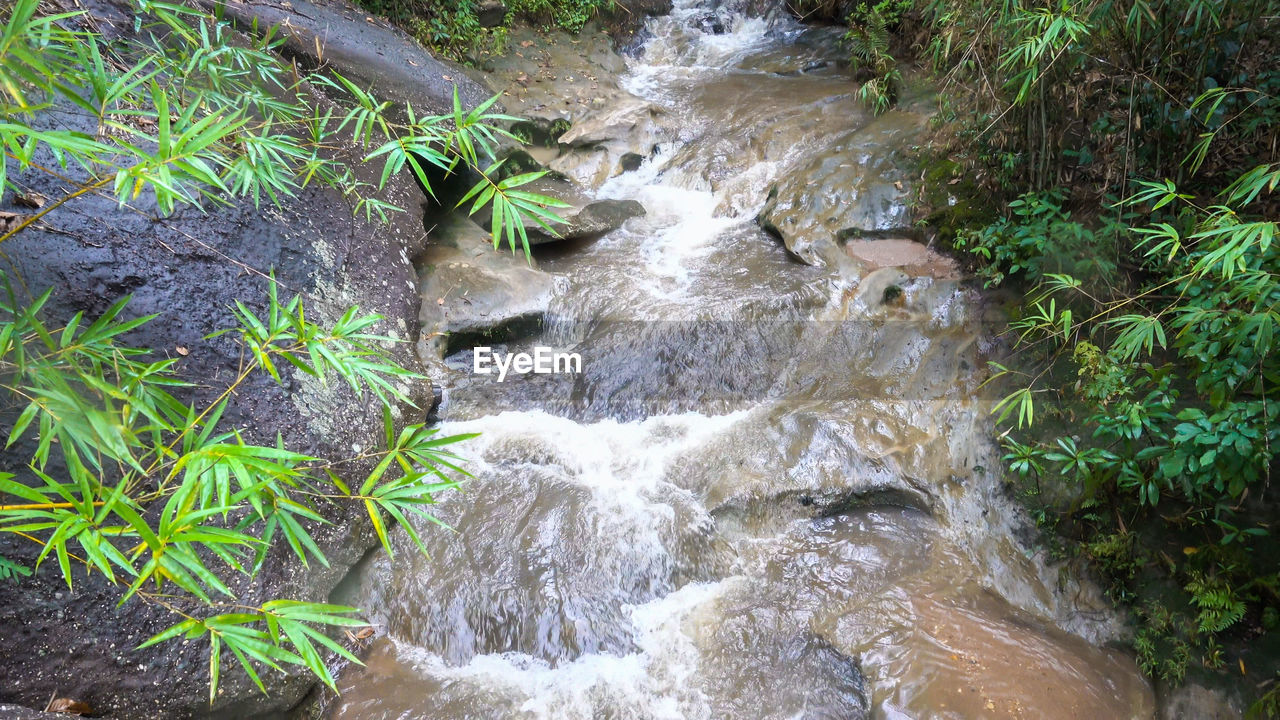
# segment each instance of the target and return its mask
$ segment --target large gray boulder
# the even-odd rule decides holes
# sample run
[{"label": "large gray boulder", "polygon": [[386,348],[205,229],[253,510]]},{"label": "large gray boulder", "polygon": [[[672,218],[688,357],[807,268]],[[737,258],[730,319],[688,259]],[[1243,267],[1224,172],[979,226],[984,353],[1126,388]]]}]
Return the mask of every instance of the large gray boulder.
[{"label": "large gray boulder", "polygon": [[415,40],[386,21],[343,0],[293,0],[287,3],[268,0],[198,0],[200,5],[222,13],[244,32],[263,32],[275,26],[285,41],[282,51],[309,70],[335,70],[362,88],[374,88],[379,99],[410,103],[419,115],[452,112],[452,97],[455,85],[464,107],[473,107],[492,95],[483,85],[472,80],[462,67],[435,58]]}]

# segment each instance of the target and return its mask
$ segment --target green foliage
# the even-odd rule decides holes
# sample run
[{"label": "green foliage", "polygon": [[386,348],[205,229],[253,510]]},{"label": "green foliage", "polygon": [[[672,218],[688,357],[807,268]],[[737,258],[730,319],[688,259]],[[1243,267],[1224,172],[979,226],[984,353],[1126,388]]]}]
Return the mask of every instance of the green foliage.
[{"label": "green foliage", "polygon": [[[383,348],[394,340],[372,332],[379,319],[352,308],[330,325],[309,320],[300,298],[281,299],[272,280],[263,313],[237,301],[233,334],[245,353],[241,370],[213,401],[188,405],[189,386],[175,374],[175,362],[120,342],[152,317],[127,318],[125,297],[94,319],[79,314],[57,327],[43,319],[50,292],[21,301],[5,281],[7,293],[0,301],[0,391],[13,409],[5,448],[27,460],[20,474],[0,473],[0,532],[35,544],[34,569],[0,557],[0,580],[20,580],[50,562],[70,588],[80,573],[97,574],[117,589],[120,603],[142,602],[168,609],[182,621],[143,644],[207,638],[210,644],[210,698],[215,696],[226,649],[262,690],[261,668],[303,667],[333,687],[323,654],[330,652],[354,660],[325,630],[359,624],[353,608],[278,599],[247,607],[235,598],[236,577],[254,578],[274,546],[283,546],[301,563],[328,563],[313,534],[331,506],[355,503],[367,513],[383,546],[390,552],[389,531],[398,526],[421,547],[416,521],[440,523],[430,510],[437,494],[455,487],[466,474],[448,448],[470,436],[443,437],[421,424],[395,429],[391,408],[408,401],[401,385],[421,379],[396,364]],[[471,210],[492,206],[494,242],[527,248],[525,216],[549,230],[561,202],[518,189],[540,174],[506,177],[490,157],[512,118],[489,112],[497,98],[465,111],[455,93],[452,113],[422,118],[410,106],[394,107],[336,74],[300,78],[277,58],[275,33],[244,39],[213,16],[180,4],[139,0],[134,39],[107,40],[83,27],[81,13],[41,16],[35,0],[20,0],[7,9],[0,37],[0,142],[17,173],[0,172],[0,193],[15,189],[24,173],[52,173],[70,189],[3,231],[1,243],[83,194],[109,192],[125,207],[147,194],[162,215],[185,205],[219,205],[244,197],[278,203],[313,182],[340,190],[367,219],[399,210],[376,196],[394,175],[408,168],[427,189],[430,178],[467,169],[480,176]],[[385,447],[352,457],[318,458],[289,449],[282,438],[260,445],[221,421],[238,389],[255,373],[285,384],[289,373],[346,383],[358,397],[370,392],[384,407]],[[355,146],[362,161],[382,164],[377,183],[359,182],[340,149]],[[45,128],[49,110],[75,107],[90,129]],[[314,95],[315,87],[331,91],[344,102],[335,109]],[[56,168],[40,164],[45,152],[56,160]]]},{"label": "green foliage", "polygon": [[1215,633],[1222,632],[1242,619],[1246,610],[1245,602],[1238,595],[1236,589],[1221,578],[1209,578],[1196,574],[1184,589],[1191,595],[1192,602],[1199,610],[1197,617],[1198,630],[1202,633]]},{"label": "green foliage", "polygon": [[[1022,318],[1012,324],[1018,342],[1038,357],[1039,370],[1022,374],[1030,380],[995,406],[1001,421],[1010,420],[1016,406],[1020,436],[1005,435],[1006,461],[1018,477],[1060,482],[1074,499],[1067,511],[1086,551],[1115,582],[1117,597],[1134,598],[1161,588],[1179,598],[1145,610],[1134,644],[1145,672],[1179,683],[1196,653],[1208,668],[1225,664],[1220,637],[1230,633],[1253,608],[1274,610],[1275,555],[1264,551],[1272,533],[1266,521],[1270,475],[1280,438],[1280,406],[1275,389],[1280,378],[1273,342],[1280,311],[1280,283],[1271,269],[1280,266],[1276,220],[1252,214],[1280,184],[1280,164],[1249,169],[1207,204],[1170,182],[1142,183],[1124,207],[1148,210],[1129,233],[1141,254],[1144,284],[1111,300],[1088,291],[1075,276],[1042,272],[1046,249],[1033,245],[1024,257],[992,254],[993,260],[1019,266],[1040,281]],[[1042,231],[1038,213],[1006,222],[982,237],[1016,237],[1022,232],[1045,244],[1065,234]],[[1146,541],[1167,549],[1156,564],[1135,549],[1135,523]],[[1042,415],[1067,423],[1070,435],[1030,427]],[[1108,505],[1110,513],[1083,514],[1084,502]],[[1076,384],[1064,388],[1063,378],[1074,369]],[[997,365],[998,374],[1013,378],[1015,371]]]},{"label": "green foliage", "polygon": [[1070,211],[1064,211],[1065,193],[1059,190],[1026,193],[1007,205],[1011,215],[981,228],[960,230],[953,242],[954,247],[972,253],[980,260],[977,270],[986,287],[998,286],[1011,276],[1019,276],[1031,282],[1038,282],[1050,273],[1064,271],[1074,274],[1106,278],[1114,275],[1116,268],[1113,260],[1116,235],[1122,229],[1110,224],[1096,230],[1072,219]]},{"label": "green foliage", "polygon": [[[418,540],[410,515],[438,522],[427,509],[437,493],[458,486],[445,472],[464,474],[443,448],[472,436],[437,437],[437,431],[413,424],[394,437],[390,403],[407,400],[391,381],[417,377],[395,364],[380,347],[391,339],[367,332],[378,319],[351,309],[330,327],[308,322],[301,300],[279,301],[273,283],[263,316],[238,303],[236,335],[250,360],[220,396],[201,409],[181,402],[171,392],[186,385],[175,376],[172,360],[148,360],[148,351],[119,345],[119,338],[152,318],[122,319],[127,297],[90,323],[80,314],[60,328],[49,327],[39,317],[50,293],[23,307],[10,298],[0,309],[0,387],[23,407],[7,438],[7,448],[32,446],[28,478],[0,473],[0,530],[39,544],[36,568],[52,557],[69,589],[79,568],[99,574],[119,589],[121,604],[139,598],[187,617],[142,647],[177,636],[211,638],[211,700],[217,688],[221,647],[228,647],[261,688],[251,663],[278,669],[280,663],[303,665],[332,687],[332,680],[313,642],[352,659],[315,626],[360,624],[350,616],[356,610],[279,600],[252,609],[236,605],[228,574],[256,576],[269,549],[281,539],[304,564],[310,559],[328,564],[307,527],[322,523],[325,504],[353,502],[365,505],[384,547],[391,549],[386,530],[388,518]],[[280,369],[287,366],[320,379],[337,375],[359,393],[372,391],[386,407],[386,449],[365,456],[378,462],[354,493],[335,471],[359,458],[326,460],[289,451],[278,437],[275,445],[255,445],[219,422],[232,395],[251,375],[262,372],[283,384]],[[212,610],[234,605],[236,612],[199,619],[187,616],[175,605],[175,593],[200,600]],[[29,573],[6,561],[7,572]]]},{"label": "green foliage", "polygon": [[357,4],[370,12],[383,16],[405,29],[425,46],[444,56],[463,61],[478,51],[491,37],[480,24],[474,0],[358,0]]},{"label": "green foliage", "polygon": [[1132,533],[1125,531],[1117,531],[1087,543],[1083,546],[1089,554],[1105,571],[1118,578],[1132,579],[1142,566],[1135,550],[1136,537]]},{"label": "green foliage", "polygon": [[602,10],[611,9],[613,5],[613,0],[510,0],[508,5],[513,15],[559,27],[573,33],[580,32],[586,23]]},{"label": "green foliage", "polygon": [[282,672],[282,664],[305,666],[332,689],[335,683],[320,651],[327,650],[350,662],[361,663],[352,653],[321,631],[318,627],[363,626],[364,622],[351,616],[357,609],[343,606],[282,600],[265,602],[261,607],[199,619],[189,618],[148,639],[139,649],[180,637],[186,640],[208,637],[210,644],[210,703],[215,698],[221,670],[221,652],[226,647],[262,693],[267,693],[257,666],[264,666]]},{"label": "green foliage", "polygon": [[1280,8],[1274,0],[1227,2],[1220,0],[1125,0],[983,3],[976,0],[932,0],[922,11],[934,32],[926,52],[946,83],[963,84],[966,107],[958,122],[971,137],[967,149],[978,155],[1006,155],[1011,161],[1009,190],[1042,190],[1088,177],[1098,192],[1143,175],[1182,178],[1208,170],[1218,182],[1233,172],[1235,162],[1251,164],[1267,156],[1250,150],[1266,147],[1280,111],[1280,72],[1273,61],[1276,46],[1268,36],[1269,20]]},{"label": "green foliage", "polygon": [[855,71],[869,75],[857,91],[857,97],[872,108],[877,115],[886,111],[896,102],[901,82],[901,76],[897,61],[890,52],[890,32],[914,6],[914,0],[880,0],[874,3],[860,2],[847,17],[849,29],[843,38],[849,50],[851,63]]},{"label": "green foliage", "polygon": [[1134,638],[1134,645],[1139,666],[1143,673],[1151,677],[1156,677],[1175,685],[1181,684],[1193,657],[1193,650],[1186,624],[1180,615],[1173,613],[1156,601],[1140,608],[1141,626]]},{"label": "green foliage", "polygon": [[4,557],[0,557],[0,580],[15,580],[19,577],[29,577],[32,571],[26,567],[8,560]]},{"label": "green foliage", "polygon": [[507,0],[508,13],[502,26],[487,29],[480,24],[477,0],[357,0],[357,4],[369,11],[386,17],[412,35],[425,46],[439,54],[458,61],[470,62],[485,52],[501,52],[508,28],[517,18],[539,24],[545,29],[558,28],[574,33],[580,32],[588,21],[601,12],[614,9],[613,0]]},{"label": "green foliage", "polygon": [[[502,125],[516,119],[488,112],[496,97],[465,113],[455,94],[454,113],[420,118],[411,107],[394,107],[336,74],[299,78],[271,52],[280,42],[270,31],[244,45],[230,40],[229,26],[183,5],[139,0],[139,24],[151,31],[151,41],[108,43],[92,32],[69,30],[36,15],[37,0],[22,0],[13,8],[0,38],[0,97],[10,111],[0,127],[0,142],[22,172],[57,172],[35,162],[39,152],[52,152],[62,170],[74,165],[84,176],[76,188],[0,235],[0,243],[77,196],[110,187],[123,207],[149,191],[162,215],[172,213],[178,205],[225,204],[236,198],[269,199],[276,204],[314,181],[336,188],[351,199],[355,212],[382,219],[400,209],[375,197],[393,175],[408,166],[425,187],[431,188],[425,164],[450,174],[465,166],[495,184],[486,165],[499,137],[513,137]],[[489,198],[502,206],[494,230],[498,237],[513,224],[523,229],[523,215],[535,211],[542,223],[558,221],[545,207],[557,205],[528,194],[514,202],[509,190],[519,186],[510,182]],[[59,103],[75,105],[97,123],[97,133],[38,129],[36,114]],[[332,157],[331,148],[351,136],[366,153],[365,162],[382,159],[384,170],[376,185],[359,181],[347,164]],[[342,113],[321,108],[309,87],[329,88],[354,100]],[[14,187],[0,168],[0,191]],[[80,14],[56,16],[64,24],[77,20]],[[506,233],[513,252],[518,231]]]},{"label": "green foliage", "polygon": [[1273,678],[1271,689],[1265,693],[1247,709],[1244,716],[1245,720],[1272,720],[1280,716],[1280,686]]},{"label": "green foliage", "polygon": [[[1280,164],[1273,130],[1280,122],[1280,83],[1273,26],[1280,5],[1273,0],[1125,0],[982,3],[977,0],[933,0],[919,10],[933,33],[926,51],[944,86],[935,139],[945,143],[925,175],[930,215],[945,224],[942,237],[967,255],[983,284],[1027,291],[1008,326],[1017,361],[992,366],[1005,395],[993,405],[1010,474],[1053,549],[1086,556],[1110,579],[1111,596],[1133,606],[1138,623],[1134,642],[1143,671],[1177,684],[1192,667],[1218,668],[1249,633],[1275,630],[1264,622],[1277,612],[1277,557],[1269,545],[1275,496],[1269,480],[1278,436],[1274,334],[1280,300],[1275,242]],[[1003,209],[999,218],[954,216],[949,205],[993,204]]]}]

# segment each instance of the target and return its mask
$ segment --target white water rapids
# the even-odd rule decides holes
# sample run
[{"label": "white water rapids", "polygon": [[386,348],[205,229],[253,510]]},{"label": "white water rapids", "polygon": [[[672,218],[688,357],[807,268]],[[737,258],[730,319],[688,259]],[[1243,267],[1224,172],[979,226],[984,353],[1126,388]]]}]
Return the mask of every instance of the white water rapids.
[{"label": "white water rapids", "polygon": [[[658,142],[638,169],[615,176],[596,190],[601,197],[639,200],[648,212],[599,240],[541,261],[562,280],[541,335],[510,343],[571,348],[585,359],[582,376],[460,379],[443,410],[444,433],[481,433],[459,450],[475,478],[462,492],[442,496],[438,515],[457,532],[424,527],[429,559],[401,539],[395,559],[374,558],[351,602],[369,609],[380,632],[364,668],[348,668],[331,716],[343,720],[506,718],[582,719],[1053,718],[1151,717],[1150,691],[1126,655],[1096,646],[1114,632],[1114,620],[1094,594],[1040,561],[1004,488],[980,382],[991,343],[979,294],[953,279],[840,263],[817,268],[798,263],[754,222],[773,184],[852,137],[869,150],[831,163],[872,163],[880,142],[919,120],[904,112],[873,119],[853,98],[854,82],[821,52],[832,44],[789,21],[749,19],[695,0],[678,0],[672,15],[650,21],[650,39],[621,82],[637,101],[653,106]],[[705,31],[697,20],[717,11],[726,33]],[[889,285],[900,288],[901,300],[885,304]],[[449,361],[464,377],[468,354]]]}]

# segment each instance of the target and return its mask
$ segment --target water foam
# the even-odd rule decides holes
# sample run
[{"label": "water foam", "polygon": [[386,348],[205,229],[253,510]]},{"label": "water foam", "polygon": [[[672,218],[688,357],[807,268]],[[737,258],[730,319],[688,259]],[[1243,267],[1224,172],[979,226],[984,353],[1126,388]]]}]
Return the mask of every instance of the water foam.
[{"label": "water foam", "polygon": [[532,719],[585,720],[600,717],[602,711],[611,711],[617,717],[641,717],[656,720],[681,720],[711,717],[709,703],[696,681],[699,675],[699,653],[685,626],[701,609],[711,604],[728,588],[741,579],[733,578],[717,583],[692,583],[657,600],[626,607],[636,628],[636,651],[625,655],[591,654],[554,667],[539,659],[520,653],[478,655],[462,666],[449,666],[438,656],[412,645],[396,642],[398,656],[409,661],[417,672],[440,680],[475,684],[515,699],[519,711]]}]

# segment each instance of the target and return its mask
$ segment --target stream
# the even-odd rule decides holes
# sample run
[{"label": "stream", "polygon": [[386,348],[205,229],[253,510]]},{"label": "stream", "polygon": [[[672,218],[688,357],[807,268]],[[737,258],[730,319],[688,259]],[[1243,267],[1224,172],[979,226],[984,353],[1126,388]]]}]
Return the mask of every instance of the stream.
[{"label": "stream", "polygon": [[[1097,590],[1044,561],[1003,483],[983,381],[987,359],[997,354],[992,311],[946,258],[919,244],[905,221],[911,188],[898,164],[927,121],[930,91],[912,87],[896,110],[874,118],[854,97],[856,85],[832,56],[832,31],[746,17],[705,2],[678,0],[672,15],[650,20],[645,46],[617,78],[617,91],[574,126],[612,136],[581,153],[561,155],[559,170],[589,181],[597,197],[639,201],[647,212],[599,239],[538,248],[539,266],[556,278],[551,306],[537,335],[496,347],[503,352],[548,347],[582,356],[581,374],[474,375],[470,349],[456,347],[445,363],[453,379],[441,411],[443,433],[481,433],[459,449],[474,480],[439,499],[438,516],[457,531],[423,528],[430,558],[400,537],[394,558],[371,558],[343,599],[368,610],[378,630],[364,667],[347,667],[329,717],[345,720],[504,718],[644,719],[927,718],[1148,718],[1155,713],[1150,689],[1127,654],[1110,648],[1120,625]],[[633,170],[601,174],[592,163],[634,149],[643,158]],[[771,212],[795,255],[756,221]],[[831,207],[851,199],[855,219],[834,221]],[[831,222],[864,230],[833,234]]]}]

